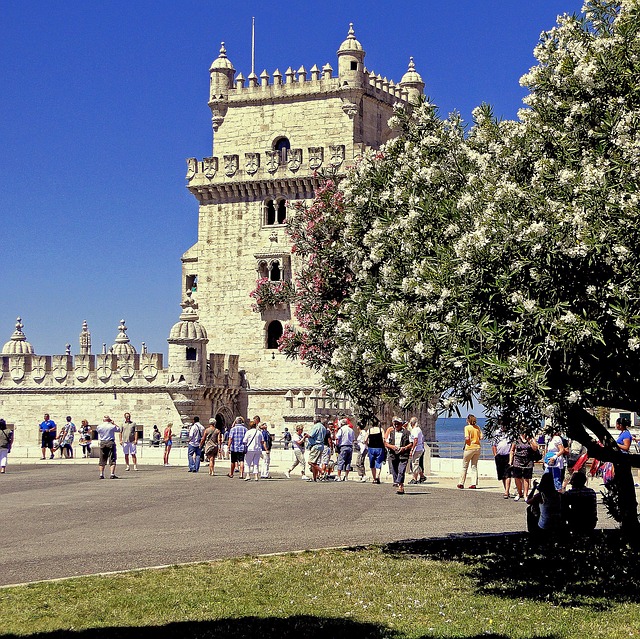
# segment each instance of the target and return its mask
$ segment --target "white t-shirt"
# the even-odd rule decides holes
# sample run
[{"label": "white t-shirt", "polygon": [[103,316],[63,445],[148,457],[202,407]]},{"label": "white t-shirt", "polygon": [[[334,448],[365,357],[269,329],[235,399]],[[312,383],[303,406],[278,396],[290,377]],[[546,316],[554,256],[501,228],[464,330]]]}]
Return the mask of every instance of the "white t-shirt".
[{"label": "white t-shirt", "polygon": [[353,446],[354,439],[354,435],[353,430],[347,425],[343,425],[339,430],[337,434],[336,443],[341,446]]},{"label": "white t-shirt", "polygon": [[[551,452],[557,454],[562,447],[563,449],[563,442],[562,438],[558,435],[551,438],[547,446],[547,453]],[[556,459],[555,466],[558,468],[564,468],[565,464],[565,455],[558,455]]]},{"label": "white t-shirt", "polygon": [[304,440],[303,435],[302,433],[298,434],[297,431],[293,436],[292,442],[294,449],[296,449],[302,451],[304,450]]},{"label": "white t-shirt", "polygon": [[243,442],[247,447],[247,452],[263,451],[263,439],[262,432],[254,428],[251,429],[248,429],[244,436]]},{"label": "white t-shirt", "polygon": [[415,449],[414,453],[423,452],[424,450],[424,435],[420,427],[417,425],[410,430],[410,443],[416,441]]}]

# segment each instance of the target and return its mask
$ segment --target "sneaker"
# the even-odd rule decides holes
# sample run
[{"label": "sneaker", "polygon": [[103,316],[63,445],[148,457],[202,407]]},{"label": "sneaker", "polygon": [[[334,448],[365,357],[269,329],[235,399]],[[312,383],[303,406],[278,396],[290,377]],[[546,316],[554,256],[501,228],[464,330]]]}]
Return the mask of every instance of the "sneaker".
[{"label": "sneaker", "polygon": [[99,479],[103,480],[104,478],[105,480],[105,476],[102,474],[103,475],[99,475]]},{"label": "sneaker", "polygon": [[419,484],[417,483],[419,482],[414,479],[413,479],[408,482],[409,485],[414,485]]},{"label": "sneaker", "polygon": [[290,477],[290,471],[288,470],[284,472],[285,476],[285,477],[289,479]]},{"label": "sneaker", "polygon": [[119,477],[114,474],[111,474],[110,477],[110,479],[119,479]]},{"label": "sneaker", "polygon": [[464,485],[462,484],[457,484],[457,488],[460,489],[464,489]]},{"label": "sneaker", "polygon": [[517,495],[514,497],[514,501],[518,501],[522,498],[521,497],[520,495]]},{"label": "sneaker", "polygon": [[254,481],[259,481],[259,477],[256,476],[254,479]]},{"label": "sneaker", "polygon": [[334,480],[335,482],[339,482],[344,480],[340,477],[336,477]]},{"label": "sneaker", "polygon": [[366,477],[362,477],[361,479],[360,477],[360,482],[362,482],[363,483],[368,481],[368,478]]},{"label": "sneaker", "polygon": [[471,485],[470,484],[469,489],[476,489],[476,485]]},{"label": "sneaker", "polygon": [[252,477],[248,476],[244,478],[244,481],[249,481],[252,479],[250,478]]},{"label": "sneaker", "polygon": [[51,454],[49,459],[52,460],[54,459],[54,455],[52,454]]},{"label": "sneaker", "polygon": [[129,471],[130,470],[130,466],[128,464],[125,469],[125,471]]},{"label": "sneaker", "polygon": [[419,479],[419,483],[425,483],[427,480],[425,476],[423,476]]},{"label": "sneaker", "polygon": [[375,484],[381,484],[381,482],[379,478],[377,478],[372,482]]},{"label": "sneaker", "polygon": [[46,458],[45,457],[41,457],[41,460],[45,460]]},{"label": "sneaker", "polygon": [[134,464],[133,470],[136,471],[138,471],[138,469],[137,465]]},{"label": "sneaker", "polygon": [[309,479],[306,475],[302,475],[301,478],[304,481],[309,481]]}]

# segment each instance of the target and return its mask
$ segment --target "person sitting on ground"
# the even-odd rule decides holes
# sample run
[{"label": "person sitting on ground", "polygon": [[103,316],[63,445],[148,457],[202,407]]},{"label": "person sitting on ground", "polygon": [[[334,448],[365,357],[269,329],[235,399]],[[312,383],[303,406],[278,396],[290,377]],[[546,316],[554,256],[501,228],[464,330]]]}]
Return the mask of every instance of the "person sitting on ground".
[{"label": "person sitting on ground", "polygon": [[566,523],[568,530],[575,533],[588,533],[595,529],[597,522],[597,496],[594,490],[586,486],[587,479],[585,473],[577,472],[572,475],[570,482],[571,489],[564,493],[561,498],[562,512],[563,519]]},{"label": "person sitting on ground", "polygon": [[563,521],[561,511],[561,495],[555,486],[554,479],[551,473],[544,473],[541,478],[536,490],[535,486],[527,498],[526,503],[530,505],[538,505],[540,513],[538,523],[538,528],[548,534],[561,529],[563,526]]}]

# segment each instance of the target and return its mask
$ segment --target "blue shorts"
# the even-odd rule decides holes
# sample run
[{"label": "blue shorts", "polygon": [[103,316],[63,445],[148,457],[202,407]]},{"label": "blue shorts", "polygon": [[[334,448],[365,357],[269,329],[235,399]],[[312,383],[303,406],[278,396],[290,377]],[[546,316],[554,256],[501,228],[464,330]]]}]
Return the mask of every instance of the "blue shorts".
[{"label": "blue shorts", "polygon": [[382,465],[383,465],[386,458],[385,450],[381,448],[369,448],[368,454],[370,467],[371,468],[381,469]]}]

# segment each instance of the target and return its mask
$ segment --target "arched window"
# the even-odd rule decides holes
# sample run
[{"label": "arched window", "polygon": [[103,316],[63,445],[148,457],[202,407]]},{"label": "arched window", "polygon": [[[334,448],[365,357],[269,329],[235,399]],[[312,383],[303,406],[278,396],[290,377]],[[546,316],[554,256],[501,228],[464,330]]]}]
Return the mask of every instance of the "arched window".
[{"label": "arched window", "polygon": [[273,149],[279,152],[280,158],[280,164],[286,164],[287,158],[287,151],[291,148],[290,141],[285,137],[280,137],[274,141]]},{"label": "arched window", "polygon": [[286,200],[280,199],[277,203],[277,224],[285,224],[286,220]]},{"label": "arched window", "polygon": [[271,199],[266,200],[264,204],[264,225],[273,225],[277,224],[281,225],[286,223],[287,209],[286,201],[284,198],[280,198],[275,201]]},{"label": "arched window", "polygon": [[272,225],[276,223],[276,211],[275,206],[273,200],[267,200],[265,203],[265,225]]},{"label": "arched window", "polygon": [[275,320],[270,322],[267,329],[267,349],[278,349],[278,340],[282,337],[283,333],[283,327],[281,321]]},{"label": "arched window", "polygon": [[280,263],[278,261],[274,261],[271,265],[269,276],[270,281],[280,281],[282,278],[282,272],[280,267]]}]

